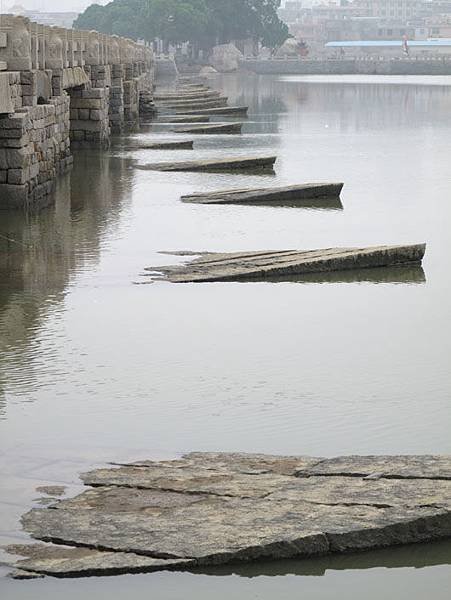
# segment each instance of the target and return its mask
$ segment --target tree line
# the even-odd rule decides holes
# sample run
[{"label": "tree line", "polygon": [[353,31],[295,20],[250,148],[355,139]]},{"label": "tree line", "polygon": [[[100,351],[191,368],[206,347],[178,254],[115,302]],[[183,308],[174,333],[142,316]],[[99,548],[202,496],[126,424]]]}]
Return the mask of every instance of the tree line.
[{"label": "tree line", "polygon": [[87,8],[74,23],[75,29],[96,30],[102,33],[115,34],[135,39],[143,39],[150,42],[158,38],[166,43],[177,44],[189,41],[202,49],[206,49],[235,40],[252,39],[269,48],[274,48],[282,44],[289,36],[287,26],[279,19],[277,11],[282,0],[114,0],[105,6],[94,4]]}]

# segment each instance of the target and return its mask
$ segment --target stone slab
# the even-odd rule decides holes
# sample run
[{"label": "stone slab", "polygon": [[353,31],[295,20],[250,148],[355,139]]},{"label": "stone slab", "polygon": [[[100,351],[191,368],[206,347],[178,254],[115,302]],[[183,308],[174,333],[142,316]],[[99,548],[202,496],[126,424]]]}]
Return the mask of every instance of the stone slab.
[{"label": "stone slab", "polygon": [[158,118],[156,121],[152,122],[156,124],[173,123],[206,123],[210,122],[210,117],[202,115],[182,115],[178,116],[166,115],[168,116]]},{"label": "stone slab", "polygon": [[158,274],[154,279],[165,279],[174,283],[212,282],[219,281],[246,281],[271,279],[273,277],[300,275],[304,274],[395,266],[406,264],[420,264],[425,254],[425,243],[414,245],[390,246],[380,246],[364,248],[332,248],[306,251],[296,250],[237,253],[199,253],[198,257],[185,264],[153,267],[145,269]]},{"label": "stone slab", "polygon": [[220,96],[220,92],[211,90],[207,91],[180,92],[173,93],[159,94],[155,94],[153,98],[154,102],[180,101],[184,101],[193,100],[191,101],[216,98]]},{"label": "stone slab", "polygon": [[[22,517],[23,526],[34,538],[55,544],[51,546],[10,547],[9,551],[26,557],[14,565],[22,571],[60,576],[81,576],[87,574],[111,574],[172,568],[184,569],[232,562],[315,556],[336,552],[351,552],[451,537],[451,456],[338,457],[333,459],[299,456],[276,456],[218,453],[193,453],[173,461],[141,461],[116,465],[86,473],[81,478],[91,487],[75,498],[58,501],[50,508],[33,509]],[[339,467],[342,474],[330,473]],[[377,478],[367,476],[379,473]]]},{"label": "stone slab", "polygon": [[9,82],[9,77],[8,73],[0,73],[0,114],[8,114],[14,112],[14,106],[12,100],[10,87]]},{"label": "stone slab", "polygon": [[6,546],[7,553],[24,557],[14,563],[14,567],[19,571],[12,574],[15,579],[35,578],[40,575],[47,575],[55,577],[76,577],[103,576],[136,573],[147,573],[157,571],[183,569],[193,561],[179,560],[171,560],[157,559],[145,556],[141,556],[131,553],[101,551],[87,548],[75,548],[42,544],[21,544]]},{"label": "stone slab", "polygon": [[220,172],[224,171],[239,172],[245,170],[257,171],[264,170],[272,170],[277,157],[245,157],[218,159],[166,163],[157,163],[141,165],[135,165],[135,168],[143,170],[178,171],[191,171]]},{"label": "stone slab", "polygon": [[218,124],[205,125],[201,125],[186,127],[178,127],[171,130],[176,133],[197,134],[201,134],[205,135],[212,134],[241,134],[242,128],[242,123],[216,123]]},{"label": "stone slab", "polygon": [[[246,116],[248,112],[248,107],[244,106],[234,106],[232,107],[222,107],[202,109],[190,110],[185,111],[185,114],[190,115],[196,115],[200,114],[207,115],[235,115]],[[177,108],[176,110],[177,114],[179,111]]]},{"label": "stone slab", "polygon": [[155,103],[158,111],[173,109],[180,109],[193,110],[224,107],[227,105],[227,100],[226,96],[221,98],[207,100],[185,101],[173,101],[161,102]]},{"label": "stone slab", "polygon": [[159,150],[164,150],[189,149],[193,149],[194,142],[192,140],[178,141],[156,142],[137,141],[130,141],[127,145],[128,148],[134,150],[142,149]]},{"label": "stone slab", "polygon": [[198,193],[182,196],[180,200],[187,202],[205,204],[265,203],[281,202],[296,203],[298,200],[300,204],[304,199],[320,198],[339,197],[343,187],[343,183],[309,183],[300,185],[266,188],[254,188],[225,190],[214,192]]}]

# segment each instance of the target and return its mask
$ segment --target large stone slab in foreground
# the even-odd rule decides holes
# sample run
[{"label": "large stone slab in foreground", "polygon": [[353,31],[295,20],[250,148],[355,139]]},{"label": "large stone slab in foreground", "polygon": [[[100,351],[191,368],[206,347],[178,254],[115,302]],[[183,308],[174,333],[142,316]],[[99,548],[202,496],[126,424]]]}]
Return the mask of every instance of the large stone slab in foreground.
[{"label": "large stone slab in foreground", "polygon": [[253,171],[272,171],[274,163],[276,162],[276,156],[270,157],[241,157],[221,159],[200,160],[196,161],[174,162],[166,162],[136,165],[135,168],[143,170],[178,171],[203,171],[207,172],[238,171],[248,170]]},{"label": "large stone slab in foreground", "polygon": [[187,202],[203,204],[233,204],[286,203],[301,204],[305,199],[339,197],[343,187],[343,183],[308,183],[306,184],[267,188],[258,188],[236,189],[186,195],[181,197],[182,201]]},{"label": "large stone slab in foreground", "polygon": [[198,257],[187,263],[176,265],[149,267],[145,270],[160,274],[162,278],[175,283],[268,280],[274,278],[287,277],[327,272],[356,270],[404,265],[420,265],[425,253],[425,244],[397,246],[381,246],[362,248],[331,248],[307,251],[295,250],[230,253],[177,253],[181,255],[194,255]]},{"label": "large stone slab in foreground", "polygon": [[15,565],[23,571],[61,576],[149,571],[168,568],[186,569],[230,562],[315,556],[335,552],[348,552],[451,537],[451,456],[352,456],[329,459],[299,456],[276,456],[218,453],[193,453],[175,461],[143,461],[100,469],[82,475],[83,482],[91,487],[75,498],[58,502],[50,508],[33,509],[22,518],[24,529],[37,539],[55,544],[50,547],[39,545],[30,550],[15,547],[10,551],[27,557]]}]

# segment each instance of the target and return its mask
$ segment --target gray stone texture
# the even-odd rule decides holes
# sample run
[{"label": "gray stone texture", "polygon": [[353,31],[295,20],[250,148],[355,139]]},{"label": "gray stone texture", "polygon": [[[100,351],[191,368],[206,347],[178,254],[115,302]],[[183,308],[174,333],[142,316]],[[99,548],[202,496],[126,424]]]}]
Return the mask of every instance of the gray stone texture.
[{"label": "gray stone texture", "polygon": [[91,487],[75,498],[58,501],[49,508],[33,509],[22,517],[23,526],[33,537],[56,545],[14,546],[8,551],[26,557],[14,565],[22,571],[60,576],[75,576],[147,571],[169,568],[186,569],[229,562],[316,556],[336,552],[352,552],[408,543],[428,541],[451,536],[451,457],[441,456],[354,456],[329,459],[300,456],[276,456],[218,453],[193,453],[174,461],[141,461],[130,464],[120,464],[83,474],[82,480]]},{"label": "gray stone texture", "polygon": [[[196,258],[185,264],[153,267],[145,269],[158,274],[152,279],[166,279],[174,283],[269,280],[274,278],[300,276],[315,273],[356,270],[405,265],[420,265],[424,256],[426,247],[424,243],[400,246],[379,246],[363,248],[330,248],[306,251],[296,250],[225,253],[198,253]],[[196,255],[194,252],[181,253],[181,255]]]}]

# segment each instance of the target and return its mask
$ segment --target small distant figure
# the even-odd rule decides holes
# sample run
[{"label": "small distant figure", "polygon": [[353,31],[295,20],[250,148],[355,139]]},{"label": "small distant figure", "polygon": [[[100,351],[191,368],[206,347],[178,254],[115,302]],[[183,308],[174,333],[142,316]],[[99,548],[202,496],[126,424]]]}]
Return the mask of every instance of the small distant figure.
[{"label": "small distant figure", "polygon": [[408,40],[407,35],[404,35],[403,38],[402,47],[404,55],[409,56],[409,51]]},{"label": "small distant figure", "polygon": [[298,42],[298,52],[300,57],[307,57],[309,54],[309,48],[307,43],[303,40],[302,40]]}]

